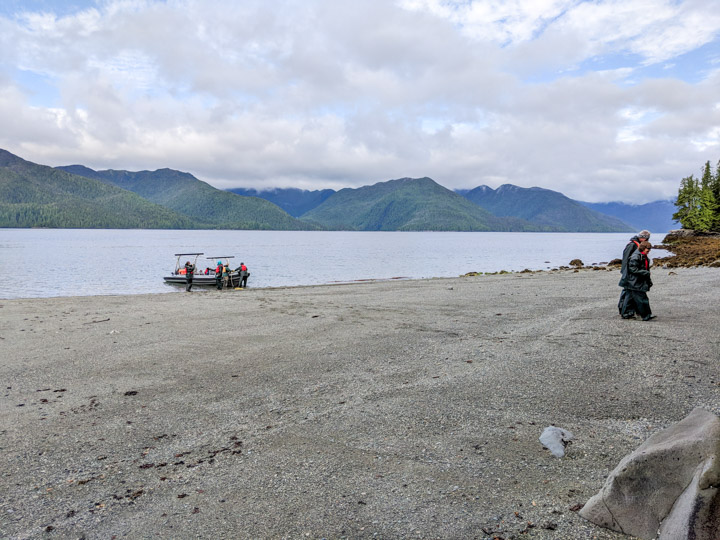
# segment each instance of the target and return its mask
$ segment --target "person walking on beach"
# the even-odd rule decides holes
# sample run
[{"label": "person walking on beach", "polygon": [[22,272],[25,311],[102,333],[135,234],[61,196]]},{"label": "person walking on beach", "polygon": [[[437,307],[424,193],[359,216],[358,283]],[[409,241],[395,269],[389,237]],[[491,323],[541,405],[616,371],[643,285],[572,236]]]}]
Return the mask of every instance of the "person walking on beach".
[{"label": "person walking on beach", "polygon": [[642,230],[637,235],[632,237],[626,246],[623,252],[621,268],[621,278],[618,285],[623,288],[618,303],[619,314],[625,318],[630,318],[634,317],[635,311],[635,307],[632,300],[632,296],[626,293],[627,267],[630,256],[636,251],[641,242],[649,240],[651,233],[646,230]]},{"label": "person walking on beach", "polygon": [[195,265],[189,262],[191,261],[186,261],[185,265],[186,283],[186,291],[191,292],[193,281],[193,277],[195,269]]},{"label": "person walking on beach", "polygon": [[221,261],[218,261],[215,271],[215,276],[216,286],[218,290],[222,290],[223,285],[222,278],[223,269],[223,265]]},{"label": "person walking on beach", "polygon": [[[630,257],[627,264],[626,284],[625,288],[627,295],[631,298],[633,306],[634,312],[641,316],[643,321],[648,321],[657,317],[652,314],[647,293],[653,285],[650,274],[650,262],[647,256],[652,246],[648,241],[642,241],[635,251]],[[623,318],[634,318],[634,315],[629,315],[622,313]]]}]

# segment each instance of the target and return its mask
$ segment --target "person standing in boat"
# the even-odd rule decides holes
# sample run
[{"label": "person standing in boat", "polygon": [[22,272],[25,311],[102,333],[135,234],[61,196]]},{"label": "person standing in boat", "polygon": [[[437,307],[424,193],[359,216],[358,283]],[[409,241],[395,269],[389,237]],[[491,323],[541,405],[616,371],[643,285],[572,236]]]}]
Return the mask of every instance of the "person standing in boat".
[{"label": "person standing in boat", "polygon": [[218,290],[222,290],[223,284],[222,278],[223,270],[223,265],[221,261],[218,261],[215,271],[215,276],[216,286]]},{"label": "person standing in boat", "polygon": [[186,291],[191,292],[193,281],[193,277],[195,269],[195,265],[190,262],[191,261],[186,261],[185,265],[186,285]]}]

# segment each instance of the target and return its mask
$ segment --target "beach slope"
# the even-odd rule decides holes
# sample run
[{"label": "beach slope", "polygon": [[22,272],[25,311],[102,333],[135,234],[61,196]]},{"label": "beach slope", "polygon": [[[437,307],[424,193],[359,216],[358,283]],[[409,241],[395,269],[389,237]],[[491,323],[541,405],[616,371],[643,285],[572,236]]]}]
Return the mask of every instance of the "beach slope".
[{"label": "beach slope", "polygon": [[[685,416],[697,405],[720,414],[719,337],[720,272],[713,269],[655,269],[650,299],[657,321],[622,320],[617,313],[619,271],[582,270],[278,289],[0,301],[0,538],[152,538],[627,538],[584,521],[575,510],[600,489],[608,472],[647,437]],[[554,424],[576,435],[564,458],[556,458],[537,441],[544,428]]]}]

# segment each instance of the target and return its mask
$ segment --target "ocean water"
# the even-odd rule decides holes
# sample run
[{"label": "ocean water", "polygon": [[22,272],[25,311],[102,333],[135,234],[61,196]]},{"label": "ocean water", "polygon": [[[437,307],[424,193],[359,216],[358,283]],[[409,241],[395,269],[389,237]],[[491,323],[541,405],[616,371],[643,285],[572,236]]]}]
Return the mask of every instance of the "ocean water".
[{"label": "ocean water", "polygon": [[[165,284],[162,278],[174,270],[177,253],[204,252],[198,260],[198,268],[213,267],[217,256],[234,256],[230,265],[237,268],[244,261],[250,272],[249,287],[269,287],[323,284],[371,279],[454,277],[470,272],[488,272],[551,269],[567,264],[577,257],[587,264],[604,263],[619,257],[632,233],[540,233],[408,232],[226,231],[54,229],[0,229],[0,298],[19,298],[180,292],[182,287]],[[651,240],[661,241],[665,234],[655,234]],[[665,252],[653,250],[652,256],[666,256]]]}]

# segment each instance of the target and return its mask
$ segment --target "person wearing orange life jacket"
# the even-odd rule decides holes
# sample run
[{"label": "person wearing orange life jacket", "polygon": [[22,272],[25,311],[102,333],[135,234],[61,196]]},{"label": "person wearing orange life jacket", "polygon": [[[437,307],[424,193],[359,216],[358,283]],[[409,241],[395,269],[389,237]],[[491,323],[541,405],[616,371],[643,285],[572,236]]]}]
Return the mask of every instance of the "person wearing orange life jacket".
[{"label": "person wearing orange life jacket", "polygon": [[239,274],[240,278],[239,285],[242,289],[247,287],[247,281],[249,274],[247,267],[244,263],[241,262],[241,264],[238,270],[239,270]]},{"label": "person wearing orange life jacket", "polygon": [[216,285],[218,290],[222,290],[223,283],[222,281],[223,265],[221,261],[218,261],[215,271],[215,277]]},{"label": "person wearing orange life jacket", "polygon": [[635,317],[635,307],[632,299],[632,295],[628,294],[626,290],[627,272],[627,267],[629,259],[637,249],[641,242],[649,240],[651,234],[648,230],[643,230],[630,239],[623,252],[621,268],[621,278],[618,285],[623,288],[618,303],[618,309],[621,316],[626,319]]}]

